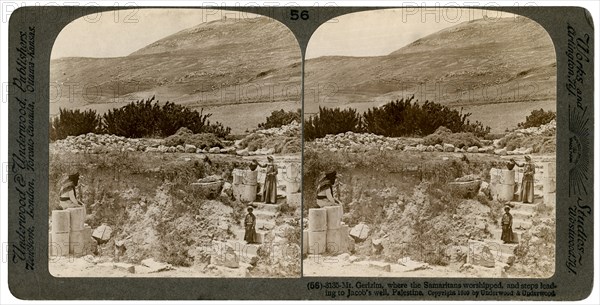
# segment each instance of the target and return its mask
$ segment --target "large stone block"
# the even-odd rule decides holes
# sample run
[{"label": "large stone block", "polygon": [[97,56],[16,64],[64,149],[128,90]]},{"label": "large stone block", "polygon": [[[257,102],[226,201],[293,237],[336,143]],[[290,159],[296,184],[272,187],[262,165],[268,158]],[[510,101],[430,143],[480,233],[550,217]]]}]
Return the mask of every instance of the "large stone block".
[{"label": "large stone block", "polygon": [[370,231],[370,230],[369,226],[363,223],[360,223],[351,229],[350,234],[350,235],[354,240],[358,242],[366,240],[369,235]]},{"label": "large stone block", "polygon": [[327,246],[326,238],[327,234],[326,231],[309,231],[308,236],[309,236],[308,241],[309,239],[308,252],[310,254],[323,254],[326,250],[326,244]]},{"label": "large stone block", "polygon": [[70,240],[70,232],[52,232],[51,237],[52,243],[50,244],[49,251],[51,256],[69,256]]},{"label": "large stone block", "polygon": [[70,212],[67,210],[56,210],[52,211],[52,232],[57,233],[71,232],[70,231]]},{"label": "large stone block", "polygon": [[337,254],[343,252],[342,246],[343,246],[341,233],[341,229],[328,229],[326,232],[326,251],[331,254]]},{"label": "large stone block", "polygon": [[112,228],[105,224],[103,224],[95,229],[92,234],[92,237],[96,239],[99,243],[103,243],[109,241],[112,235]]},{"label": "large stone block", "polygon": [[85,223],[86,214],[85,209],[84,207],[79,207],[75,208],[70,208],[66,210],[69,211],[70,215],[70,230],[73,231],[79,231],[83,230]]},{"label": "large stone block", "polygon": [[324,208],[312,208],[314,209],[309,209],[309,230],[312,231],[326,231],[327,229],[327,210]]},{"label": "large stone block", "polygon": [[341,223],[343,214],[343,210],[341,206],[337,205],[333,206],[329,206],[325,207],[325,208],[327,212],[327,229],[338,229],[341,227]]}]

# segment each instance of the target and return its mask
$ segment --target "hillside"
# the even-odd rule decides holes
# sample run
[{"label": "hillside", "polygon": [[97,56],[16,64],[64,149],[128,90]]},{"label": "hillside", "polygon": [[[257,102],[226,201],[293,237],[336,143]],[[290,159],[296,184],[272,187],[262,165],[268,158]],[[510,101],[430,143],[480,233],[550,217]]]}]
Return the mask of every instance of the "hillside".
[{"label": "hillside", "polygon": [[[51,104],[51,114],[56,114],[59,108],[91,108],[103,112],[111,108],[120,106],[127,102],[156,95],[158,100],[182,103],[198,108],[203,107],[211,109],[214,114],[211,119],[221,121],[238,131],[253,127],[264,120],[264,115],[282,108],[290,110],[299,108],[300,64],[300,51],[292,33],[280,23],[266,18],[220,20],[202,24],[179,32],[157,41],[124,57],[112,58],[62,58],[51,61],[51,83],[74,86],[74,95],[61,94],[60,99]],[[261,102],[258,113],[247,105],[241,108],[231,105]],[[231,113],[248,115],[243,120],[231,119]],[[64,94],[68,87],[60,87]],[[295,89],[286,91],[287,87]],[[213,108],[224,105],[228,107]]]},{"label": "hillside", "polygon": [[[318,108],[313,91],[319,86],[319,105],[353,107],[363,111],[370,107],[377,106],[395,99],[413,95],[420,100],[430,100],[474,112],[472,117],[483,121],[497,131],[503,131],[507,127],[516,127],[516,123],[522,121],[531,110],[542,108],[555,110],[556,66],[555,52],[551,40],[543,28],[527,18],[507,18],[494,21],[476,20],[459,24],[422,38],[386,56],[370,57],[321,57],[306,62],[306,112],[315,112]],[[495,122],[499,112],[507,113],[507,123]]]},{"label": "hillside", "polygon": [[[281,24],[268,18],[220,20],[201,24],[166,37],[123,57],[115,58],[60,58],[52,61],[50,78],[61,90],[59,97],[51,103],[50,115],[57,114],[59,107],[70,108],[96,109],[101,113],[134,100],[156,96],[158,100],[181,103],[213,113],[212,119],[232,127],[234,134],[254,128],[273,110],[294,110],[300,108],[300,50],[291,32]],[[415,95],[417,99],[435,101],[472,112],[472,118],[482,121],[495,132],[514,127],[533,109],[556,110],[556,60],[552,42],[541,26],[526,18],[506,18],[493,21],[477,20],[459,24],[422,38],[385,56],[369,57],[321,57],[306,61],[305,109],[308,114],[316,111],[318,105],[354,107],[361,111],[399,98]],[[498,113],[506,113],[502,120],[498,120]]]}]

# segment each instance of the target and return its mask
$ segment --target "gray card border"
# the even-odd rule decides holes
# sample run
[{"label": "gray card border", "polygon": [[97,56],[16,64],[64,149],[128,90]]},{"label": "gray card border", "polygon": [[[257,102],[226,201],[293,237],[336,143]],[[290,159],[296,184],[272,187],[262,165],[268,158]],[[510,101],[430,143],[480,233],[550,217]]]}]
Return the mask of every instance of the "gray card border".
[{"label": "gray card border", "polygon": [[[307,300],[327,299],[322,290],[310,289],[312,282],[322,283],[357,282],[357,277],[333,277],[282,279],[248,278],[54,278],[49,274],[47,261],[48,239],[48,126],[49,109],[48,104],[50,54],[54,40],[63,27],[76,18],[93,13],[128,8],[102,7],[23,7],[13,12],[9,24],[9,81],[18,76],[17,63],[20,32],[28,32],[30,27],[35,27],[35,93],[23,93],[11,85],[9,92],[9,169],[8,201],[9,259],[8,270],[9,288],[16,298],[34,300],[117,300],[121,299],[154,300],[176,299],[181,300],[231,299],[236,300]],[[592,17],[586,9],[577,7],[488,7],[485,9],[507,11],[531,18],[544,27],[554,42],[557,59],[557,171],[562,174],[557,176],[557,235],[555,275],[547,279],[425,278],[359,278],[363,282],[420,282],[439,283],[488,282],[553,283],[557,285],[555,297],[522,297],[482,296],[476,300],[582,300],[591,293],[594,269],[593,252],[593,213],[584,219],[581,228],[587,236],[587,241],[581,249],[581,258],[575,275],[567,269],[569,230],[569,208],[586,211],[593,208],[593,131],[594,58],[586,63],[580,105],[566,90],[568,71],[567,45],[569,24],[580,38],[590,34],[590,54],[594,54],[594,33]],[[319,25],[331,18],[349,13],[377,9],[387,9],[395,7],[298,7],[294,9],[308,10],[315,19],[291,21],[289,17],[290,7],[214,7],[220,9],[250,12],[265,15],[278,20],[288,26],[295,34],[304,56],[309,38]],[[12,248],[19,245],[19,230],[31,228],[34,235],[33,270],[28,270],[23,260],[13,258]],[[19,223],[19,185],[34,182],[34,217],[22,217]],[[25,140],[32,140],[34,158],[33,169],[15,167],[14,156],[19,154],[19,145]],[[26,115],[29,111],[16,99],[27,99],[26,103],[33,105],[33,136],[19,139],[19,119],[29,120]],[[433,300],[426,292],[424,297],[411,296],[382,298],[360,297],[352,300]],[[575,172],[586,172],[588,177],[578,184],[568,177]],[[455,296],[442,300],[475,300],[468,297]],[[586,191],[575,192],[574,185],[585,187]],[[169,7],[139,7],[144,8],[173,8]],[[207,9],[212,7],[196,7]]]}]

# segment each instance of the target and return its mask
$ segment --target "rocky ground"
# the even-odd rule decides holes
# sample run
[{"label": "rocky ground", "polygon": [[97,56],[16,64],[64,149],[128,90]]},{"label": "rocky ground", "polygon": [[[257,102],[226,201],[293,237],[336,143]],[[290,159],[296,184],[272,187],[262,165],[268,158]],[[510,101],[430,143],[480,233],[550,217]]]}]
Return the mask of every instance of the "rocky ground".
[{"label": "rocky ground", "polygon": [[[131,261],[130,256],[134,254],[125,252],[118,256],[113,253],[114,242],[99,246],[99,253],[78,257],[73,256],[65,257],[50,257],[49,262],[49,270],[52,275],[58,277],[282,277],[300,277],[299,271],[300,249],[298,243],[290,239],[298,239],[299,231],[293,228],[298,225],[294,213],[299,212],[299,207],[294,208],[292,213],[280,213],[282,203],[269,205],[254,202],[258,223],[257,227],[262,243],[248,244],[243,240],[244,230],[240,225],[234,225],[231,229],[234,233],[232,237],[216,239],[189,250],[189,255],[195,259],[191,266],[177,266],[152,259],[145,259],[138,263]],[[148,230],[138,230],[138,234],[145,234]],[[124,244],[130,245],[135,242],[135,238]],[[151,242],[147,237],[144,242]]]},{"label": "rocky ground", "polygon": [[[502,138],[494,140],[481,140],[477,139],[470,141],[455,139],[453,143],[447,142],[432,144],[427,143],[428,137],[422,138],[401,138],[385,137],[380,135],[350,132],[334,135],[328,135],[323,138],[317,139],[309,145],[313,147],[334,152],[367,152],[375,150],[384,151],[438,152],[479,153],[501,155],[522,155],[537,152],[530,142],[523,141],[522,146],[514,147],[507,145],[507,139],[533,137],[547,134],[555,137],[556,127],[556,120],[545,125],[524,129],[518,129],[507,134]],[[449,133],[446,139],[440,139],[444,141],[452,140],[453,134]],[[475,142],[474,145],[462,145],[462,143]]]},{"label": "rocky ground", "polygon": [[[327,151],[316,154],[338,169],[340,175],[338,192],[344,205],[344,222],[352,228],[349,235],[355,240],[354,251],[339,255],[305,256],[303,261],[304,275],[309,276],[459,277],[548,277],[554,273],[554,253],[555,211],[553,201],[545,202],[543,192],[544,162],[555,162],[554,154],[530,154],[536,166],[535,187],[536,204],[521,204],[517,202],[501,202],[489,196],[489,173],[486,178],[485,169],[495,165],[503,165],[512,157],[523,163],[522,157],[496,154],[441,152],[398,151],[394,150],[371,152],[372,158],[357,160],[355,154],[350,153],[344,158],[334,157],[337,152]],[[514,230],[518,243],[506,245],[500,240],[501,230],[499,223],[505,203],[512,206]],[[459,176],[452,182],[439,183],[434,181],[449,172],[462,171],[464,176]],[[371,135],[345,135],[339,138],[378,139]],[[380,142],[405,141],[399,145],[406,145],[412,139],[401,139],[391,140],[379,137]],[[429,175],[424,174],[428,164],[433,164],[437,174]],[[516,181],[522,178],[522,169],[517,168]],[[372,159],[385,159],[382,166]],[[398,166],[397,162],[404,162],[406,166]],[[371,145],[377,145],[375,139]]]},{"label": "rocky ground", "polygon": [[[66,173],[77,169],[82,175],[77,195],[87,205],[88,223],[94,231],[107,226],[112,232],[105,237],[94,239],[94,249],[82,257],[50,257],[49,264],[51,274],[58,276],[92,276],[271,277],[295,277],[300,275],[299,221],[300,217],[299,193],[288,195],[286,188],[286,173],[291,163],[300,164],[299,154],[273,154],[273,148],[263,148],[238,154],[241,149],[235,142],[221,141],[229,147],[200,148],[187,143],[166,147],[165,141],[173,139],[131,139],[110,135],[89,134],[50,143],[50,198],[58,197],[56,188]],[[273,155],[279,168],[278,183],[278,203],[266,206],[256,202],[242,202],[232,194],[232,170],[236,168],[246,169],[254,160],[266,165],[266,154]],[[247,245],[243,240],[243,220],[248,205],[255,206],[260,244]],[[298,131],[297,123],[282,127],[254,132],[262,137],[289,137]],[[258,183],[264,182],[265,168],[258,168]],[[183,131],[178,136],[185,138],[191,136]],[[56,204],[51,200],[51,208]]]},{"label": "rocky ground", "polygon": [[[102,154],[113,152],[177,153],[218,154],[230,154],[242,156],[267,155],[281,152],[281,142],[290,146],[284,153],[300,152],[300,125],[296,122],[278,128],[260,129],[248,134],[241,141],[226,141],[208,137],[201,139],[194,139],[194,134],[181,130],[172,137],[180,137],[175,140],[170,137],[165,139],[139,138],[129,138],[113,135],[90,133],[78,136],[70,136],[65,139],[56,141],[50,144],[51,151],[75,153]],[[260,141],[260,145],[252,145],[256,141]],[[295,143],[289,144],[290,140]]]}]

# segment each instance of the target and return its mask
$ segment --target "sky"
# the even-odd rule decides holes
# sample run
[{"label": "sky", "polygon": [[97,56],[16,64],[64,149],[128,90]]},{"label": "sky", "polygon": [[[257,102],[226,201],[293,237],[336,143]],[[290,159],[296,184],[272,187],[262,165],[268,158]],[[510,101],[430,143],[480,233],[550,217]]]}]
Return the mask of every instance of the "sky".
[{"label": "sky", "polygon": [[244,12],[202,9],[130,9],[132,10],[109,11],[81,17],[68,24],[59,34],[53,46],[51,57],[53,59],[64,57],[116,57],[125,56],[153,42],[180,31],[203,23],[221,19],[225,16],[229,18],[253,18],[257,15]]},{"label": "sky", "polygon": [[491,21],[500,18],[514,17],[514,14],[489,10],[473,9],[435,8],[424,9],[414,8],[377,10],[365,12],[354,13],[341,16],[320,26],[312,36],[308,44],[306,58],[334,55],[353,56],[377,56],[386,55],[421,38],[438,31],[470,20],[481,19],[484,15]]},{"label": "sky", "polygon": [[[377,10],[348,14],[333,19],[320,26],[311,38],[307,50],[307,58],[312,58],[331,55],[356,56],[376,56],[388,54],[418,39],[448,27],[467,21],[481,18],[485,16],[490,19],[513,17],[511,13],[476,9],[430,8],[425,9],[415,8]],[[207,22],[224,18],[253,18],[257,16],[246,12],[202,9],[134,9],[130,10],[109,11],[82,17],[68,24],[58,35],[53,48],[51,58],[72,57],[114,57],[125,56],[155,41],[185,29]]]}]

